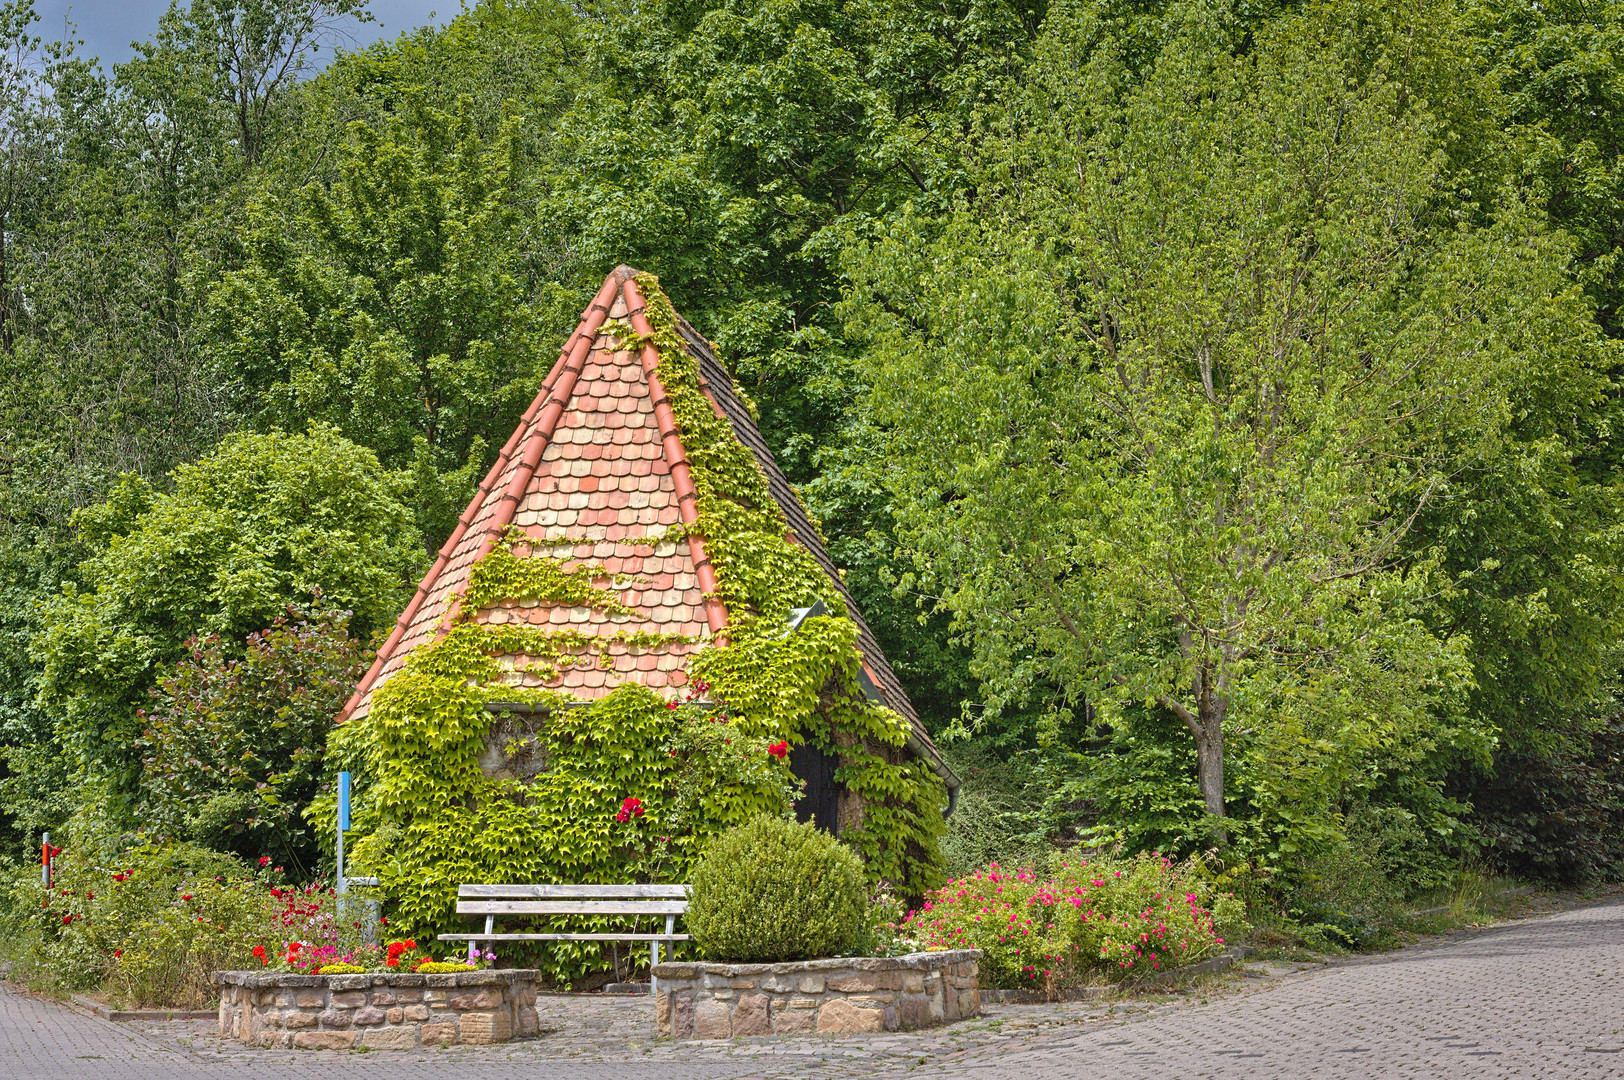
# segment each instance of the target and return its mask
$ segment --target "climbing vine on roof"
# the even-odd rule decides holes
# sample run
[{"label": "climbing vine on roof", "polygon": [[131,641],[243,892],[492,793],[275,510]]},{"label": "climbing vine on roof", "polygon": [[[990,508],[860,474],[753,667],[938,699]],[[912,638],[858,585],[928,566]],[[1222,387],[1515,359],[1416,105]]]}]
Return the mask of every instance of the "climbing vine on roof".
[{"label": "climbing vine on roof", "polygon": [[790,539],[791,530],[754,457],[702,392],[697,360],[683,345],[674,308],[652,274],[635,278],[645,298],[646,314],[659,358],[657,373],[672,407],[695,484],[699,517],[693,529],[703,536],[730,619],[727,648],[704,650],[689,667],[692,675],[707,682],[741,727],[839,753],[836,778],[864,801],[862,821],[842,822],[841,836],[862,854],[872,880],[888,880],[907,894],[918,895],[931,885],[944,823],[945,789],[926,763],[904,752],[908,721],[865,695],[858,678],[860,662],[855,621],[835,614],[804,619],[794,633],[784,633],[791,610],[821,599],[829,612],[845,612],[844,596],[807,549]]}]

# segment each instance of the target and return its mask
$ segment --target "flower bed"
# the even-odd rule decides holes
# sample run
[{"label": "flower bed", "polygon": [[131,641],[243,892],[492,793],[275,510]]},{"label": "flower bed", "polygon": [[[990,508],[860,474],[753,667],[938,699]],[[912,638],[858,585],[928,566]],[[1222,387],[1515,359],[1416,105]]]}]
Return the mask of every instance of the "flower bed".
[{"label": "flower bed", "polygon": [[254,1046],[309,1049],[394,1049],[462,1043],[494,1043],[536,1034],[540,1027],[535,1007],[538,972],[530,968],[430,974],[414,973],[310,975],[260,971],[222,971],[213,976],[220,990],[219,1033]]},{"label": "flower bed", "polygon": [[890,957],[837,958],[770,964],[668,963],[653,968],[658,984],[656,1019],[659,1036],[680,1039],[708,1039],[814,1033],[837,1035],[919,1029],[979,1014],[978,951],[955,950]]},{"label": "flower bed", "polygon": [[1193,865],[1177,865],[1156,852],[1126,860],[1106,858],[1059,865],[1048,875],[1025,869],[1005,870],[994,864],[931,893],[919,911],[910,913],[899,928],[899,934],[928,948],[978,948],[986,953],[981,973],[992,987],[1041,990],[1053,998],[1070,978],[1091,971],[1108,977],[1131,978],[1186,965],[1220,953],[1225,943],[1218,929],[1225,921],[1240,926],[1242,905],[1228,894],[1217,894]]}]

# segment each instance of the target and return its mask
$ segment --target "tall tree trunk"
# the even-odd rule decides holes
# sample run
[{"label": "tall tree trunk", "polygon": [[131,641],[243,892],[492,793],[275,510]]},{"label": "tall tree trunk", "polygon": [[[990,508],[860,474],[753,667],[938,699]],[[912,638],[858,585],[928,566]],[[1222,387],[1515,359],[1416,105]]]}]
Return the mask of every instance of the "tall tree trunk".
[{"label": "tall tree trunk", "polygon": [[1215,725],[1209,728],[1203,719],[1203,733],[1196,738],[1199,786],[1207,812],[1219,817],[1225,816],[1224,786],[1224,742],[1222,730]]},{"label": "tall tree trunk", "polygon": [[[1192,735],[1197,749],[1198,782],[1206,811],[1220,819],[1226,817],[1224,793],[1224,723],[1227,711],[1230,680],[1224,669],[1215,674],[1211,661],[1204,660],[1197,663],[1192,686],[1194,709],[1172,696],[1159,695],[1157,701],[1183,721]],[[1189,656],[1194,650],[1194,636],[1186,631],[1180,634],[1181,646]],[[1220,848],[1228,844],[1228,830],[1220,827],[1215,834],[1215,840]]]},{"label": "tall tree trunk", "polygon": [[[1206,810],[1217,818],[1225,818],[1224,779],[1224,721],[1227,711],[1227,680],[1217,678],[1209,665],[1203,664],[1197,669],[1194,686],[1196,705],[1195,723],[1191,725],[1196,742],[1199,785]],[[1227,829],[1219,829],[1214,836],[1219,847],[1228,845]]]},{"label": "tall tree trunk", "polygon": [[14,353],[14,325],[16,313],[12,301],[12,285],[9,274],[9,255],[5,243],[5,225],[10,217],[0,217],[0,348],[8,355]]}]

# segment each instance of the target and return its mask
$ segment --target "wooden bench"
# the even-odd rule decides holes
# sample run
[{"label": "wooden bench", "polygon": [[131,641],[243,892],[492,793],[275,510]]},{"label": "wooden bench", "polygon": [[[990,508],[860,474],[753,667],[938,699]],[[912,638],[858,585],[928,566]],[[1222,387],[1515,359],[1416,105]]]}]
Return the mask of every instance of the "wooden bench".
[{"label": "wooden bench", "polygon": [[[481,934],[440,934],[442,941],[648,941],[651,946],[651,992],[656,989],[652,966],[660,962],[660,943],[691,940],[689,935],[675,933],[675,918],[687,913],[689,888],[686,884],[652,885],[643,884],[615,885],[464,884],[459,887],[457,910],[458,915],[485,915],[485,931]],[[602,916],[663,916],[665,933],[494,933],[494,921],[497,916],[579,915]]]}]

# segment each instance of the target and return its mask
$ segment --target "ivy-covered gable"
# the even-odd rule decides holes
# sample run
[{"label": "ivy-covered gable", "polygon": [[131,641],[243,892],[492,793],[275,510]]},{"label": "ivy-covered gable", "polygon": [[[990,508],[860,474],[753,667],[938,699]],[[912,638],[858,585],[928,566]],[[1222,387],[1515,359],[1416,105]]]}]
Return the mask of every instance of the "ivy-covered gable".
[{"label": "ivy-covered gable", "polygon": [[[760,616],[763,595],[809,606],[832,588],[830,610],[845,613],[855,625],[863,677],[882,703],[908,721],[910,749],[956,786],[838,573],[815,527],[757,429],[752,408],[706,340],[658,294],[653,305],[638,287],[636,272],[624,266],[610,274],[537,395],[346,709],[343,718],[366,715],[373,691],[402,669],[412,651],[444,637],[460,619],[504,629],[503,682],[560,691],[582,700],[598,700],[622,683],[634,682],[672,700],[684,695],[692,658],[729,623]],[[766,526],[804,549],[828,580],[798,596],[783,587],[796,576],[787,573],[756,595],[717,583],[699,522],[703,486],[715,488],[715,499],[766,515]],[[679,358],[690,368],[696,402],[716,415],[678,419],[681,400],[665,384],[685,380],[670,364]],[[660,305],[670,312],[666,362],[634,324],[660,318]],[[706,438],[737,444],[713,447],[697,478],[687,443]],[[481,595],[468,592],[474,562],[483,563]],[[565,578],[575,589],[558,591]]]}]

